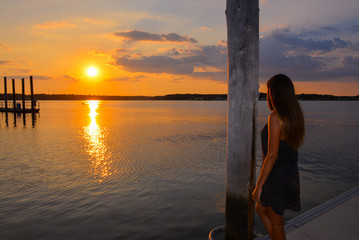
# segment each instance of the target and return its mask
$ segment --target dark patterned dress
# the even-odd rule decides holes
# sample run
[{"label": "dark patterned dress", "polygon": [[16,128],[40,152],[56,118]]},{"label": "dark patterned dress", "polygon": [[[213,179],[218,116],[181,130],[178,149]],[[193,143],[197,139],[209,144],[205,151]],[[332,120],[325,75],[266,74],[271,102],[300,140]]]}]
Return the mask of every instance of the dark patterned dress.
[{"label": "dark patterned dress", "polygon": [[[263,187],[261,198],[262,205],[266,207],[269,205],[276,214],[283,215],[285,209],[290,209],[296,211],[301,211],[300,196],[299,174],[298,167],[298,151],[289,146],[286,140],[280,140],[280,142],[277,159]],[[261,136],[263,159],[264,160],[267,154],[268,138],[268,122],[261,132]]]}]

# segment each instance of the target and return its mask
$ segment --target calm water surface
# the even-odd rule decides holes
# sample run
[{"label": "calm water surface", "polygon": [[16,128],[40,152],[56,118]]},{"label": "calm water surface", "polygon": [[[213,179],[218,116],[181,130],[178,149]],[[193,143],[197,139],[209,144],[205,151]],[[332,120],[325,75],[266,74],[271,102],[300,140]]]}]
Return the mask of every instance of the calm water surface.
[{"label": "calm water surface", "polygon": [[[0,225],[1,239],[124,239],[129,240],[156,239],[206,239],[210,230],[224,223],[226,167],[226,102],[154,101],[50,101],[41,103],[41,113],[34,116],[27,116],[0,113]],[[359,156],[359,102],[301,102],[306,117],[306,143],[300,151],[301,184],[303,212],[346,191],[358,184]],[[266,102],[259,102],[259,129],[266,123],[268,112]],[[287,211],[286,219],[294,217],[297,213]],[[260,149],[258,149],[257,173],[260,165]],[[257,218],[257,231],[264,231]]]}]

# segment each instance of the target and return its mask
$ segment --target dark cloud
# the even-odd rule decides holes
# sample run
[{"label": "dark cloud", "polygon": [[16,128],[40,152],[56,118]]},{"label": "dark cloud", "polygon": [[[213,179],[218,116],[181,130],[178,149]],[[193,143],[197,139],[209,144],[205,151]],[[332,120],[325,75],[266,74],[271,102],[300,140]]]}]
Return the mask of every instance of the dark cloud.
[{"label": "dark cloud", "polygon": [[310,35],[304,32],[298,34],[290,32],[290,28],[286,28],[284,29],[274,30],[269,34],[265,36],[262,40],[263,43],[267,45],[276,44],[280,44],[275,46],[276,48],[279,47],[285,51],[298,51],[308,53],[315,51],[319,51],[323,53],[325,52],[329,52],[338,48],[345,48],[353,44],[349,41],[345,41],[338,38],[319,40],[314,39],[310,38],[306,38],[304,37]]},{"label": "dark cloud", "polygon": [[359,57],[348,56],[343,58],[342,63],[343,64],[345,68],[357,68],[359,71]]},{"label": "dark cloud", "polygon": [[318,37],[322,37],[332,35],[342,34],[343,30],[342,28],[331,26],[322,26],[324,27],[319,27],[315,29],[301,29],[303,30],[295,34],[299,37],[305,38]]},{"label": "dark cloud", "polygon": [[325,26],[323,27],[319,27],[319,30],[324,31],[333,32],[337,33],[341,31],[340,29],[335,27],[329,26]]},{"label": "dark cloud", "polygon": [[[289,27],[284,29],[277,29],[263,36],[260,40],[260,79],[267,79],[273,75],[278,73],[282,73],[294,76],[297,81],[334,81],[343,78],[359,81],[359,61],[357,56],[359,43],[346,40],[338,37],[314,38],[313,36],[309,37],[309,32],[293,33]],[[226,42],[222,41],[216,45],[206,46],[198,46],[186,49],[174,48],[162,55],[142,56],[137,56],[123,55],[119,52],[113,58],[113,64],[128,72],[161,73],[166,73],[180,75],[186,75],[198,78],[206,78],[218,81],[226,81],[226,67],[227,55]],[[321,30],[334,33],[338,31],[336,28],[324,27]],[[149,34],[154,39],[161,35]]]},{"label": "dark cloud", "polygon": [[0,61],[0,65],[9,65],[13,63],[9,61]]},{"label": "dark cloud", "polygon": [[[202,77],[207,76],[214,75],[213,72],[208,72],[194,73],[195,67],[212,67],[218,69],[223,69],[222,74],[225,73],[225,67],[227,55],[226,47],[219,45],[214,45],[212,46],[202,46],[197,49],[187,49],[183,50],[179,49],[172,49],[167,54],[159,56],[160,55],[144,56],[137,58],[132,58],[129,56],[114,57],[114,65],[120,66],[125,70],[131,72],[161,73],[167,73],[181,75],[194,75]],[[215,74],[220,75],[220,73],[215,73]]]},{"label": "dark cloud", "polygon": [[126,39],[134,41],[156,41],[161,42],[165,41],[176,42],[185,42],[198,43],[196,42],[198,41],[193,38],[186,36],[182,36],[176,33],[162,34],[155,34],[147,32],[136,30],[131,30],[133,31],[121,32],[117,32],[113,33],[114,36],[126,38]]},{"label": "dark cloud", "polygon": [[[310,35],[302,32],[300,34],[292,33],[289,27],[285,29],[275,30],[263,37],[260,42],[260,75],[261,79],[267,79],[278,72],[296,76],[298,80],[305,81],[332,80],[336,80],[340,77],[358,77],[358,73],[357,58],[350,56],[355,49],[357,44],[336,37],[329,39],[316,39],[304,37]],[[338,50],[347,55],[339,63],[339,59],[336,53]],[[336,31],[327,27],[326,31]],[[336,67],[332,64],[336,61]]]},{"label": "dark cloud", "polygon": [[354,33],[359,33],[359,25],[353,25],[351,28],[351,32]]},{"label": "dark cloud", "polygon": [[330,69],[326,71],[320,72],[316,74],[319,77],[324,77],[327,79],[349,78],[351,78],[354,80],[359,81],[359,57],[347,56],[343,58],[342,58],[340,62],[342,64],[336,68]]}]

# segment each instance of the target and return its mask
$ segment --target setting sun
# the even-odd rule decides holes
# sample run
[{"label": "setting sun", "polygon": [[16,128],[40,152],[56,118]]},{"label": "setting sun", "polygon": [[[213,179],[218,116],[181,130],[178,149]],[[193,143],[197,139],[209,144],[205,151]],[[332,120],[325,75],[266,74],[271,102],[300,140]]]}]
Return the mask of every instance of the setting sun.
[{"label": "setting sun", "polygon": [[93,77],[97,76],[98,74],[98,69],[95,67],[88,67],[86,71],[88,76]]}]

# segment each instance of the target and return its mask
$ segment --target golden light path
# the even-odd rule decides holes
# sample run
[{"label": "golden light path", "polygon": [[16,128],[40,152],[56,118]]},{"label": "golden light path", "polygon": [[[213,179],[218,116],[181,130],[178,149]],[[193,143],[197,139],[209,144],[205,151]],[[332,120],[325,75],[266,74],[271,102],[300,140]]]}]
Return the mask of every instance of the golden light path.
[{"label": "golden light path", "polygon": [[90,171],[93,174],[98,178],[100,182],[106,177],[112,175],[111,162],[112,164],[111,158],[111,154],[106,143],[107,131],[104,127],[99,126],[96,119],[98,115],[97,110],[101,101],[88,101],[89,110],[90,124],[84,128],[84,137],[87,143],[87,147],[86,151],[91,157],[91,165],[92,167]]}]

